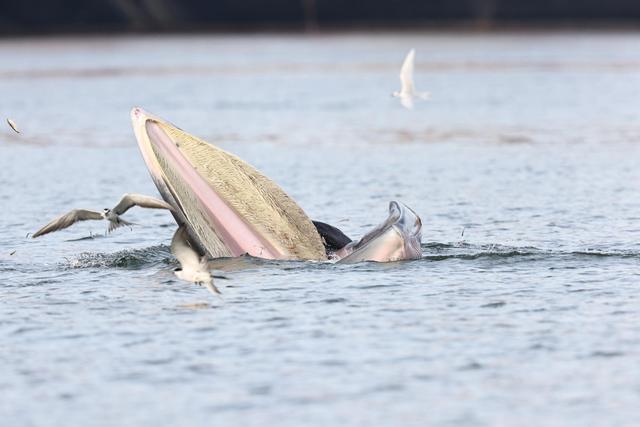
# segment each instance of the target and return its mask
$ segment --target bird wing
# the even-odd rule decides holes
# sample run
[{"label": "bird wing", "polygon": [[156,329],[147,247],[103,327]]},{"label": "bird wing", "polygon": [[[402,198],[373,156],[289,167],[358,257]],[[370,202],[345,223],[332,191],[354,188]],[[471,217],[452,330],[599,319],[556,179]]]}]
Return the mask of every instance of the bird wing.
[{"label": "bird wing", "polygon": [[162,209],[167,209],[173,211],[173,207],[164,201],[153,197],[139,194],[129,193],[123,195],[121,199],[118,203],[112,210],[116,215],[122,215],[132,207],[137,206],[145,208]]},{"label": "bird wing", "polygon": [[411,49],[407,55],[403,63],[400,73],[401,89],[401,93],[410,94],[414,92],[413,76],[414,66],[415,53],[415,49]]},{"label": "bird wing", "polygon": [[180,263],[184,271],[185,270],[198,270],[201,265],[200,257],[196,251],[189,245],[187,232],[185,226],[180,226],[176,231],[171,242],[171,251],[176,258]]},{"label": "bird wing", "polygon": [[102,213],[83,209],[75,209],[67,213],[58,217],[50,222],[32,235],[32,239],[48,233],[66,228],[72,225],[76,222],[86,220],[100,220],[104,218]]},{"label": "bird wing", "polygon": [[11,128],[13,130],[17,133],[19,134],[20,132],[17,127],[17,126],[13,120],[9,119],[7,119],[7,122]]}]

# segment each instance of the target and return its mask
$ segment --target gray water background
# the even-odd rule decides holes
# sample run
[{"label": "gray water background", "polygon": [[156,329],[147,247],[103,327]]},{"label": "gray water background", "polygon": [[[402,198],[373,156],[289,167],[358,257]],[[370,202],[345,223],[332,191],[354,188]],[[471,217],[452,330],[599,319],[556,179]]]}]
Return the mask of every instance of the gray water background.
[{"label": "gray water background", "polygon": [[[351,426],[636,425],[640,424],[640,298],[640,33],[497,33],[495,34],[395,33],[328,35],[226,35],[104,38],[11,39],[0,40],[0,116],[15,120],[22,134],[0,125],[0,423],[4,426],[272,425]],[[423,217],[423,260],[385,264],[339,265],[242,259],[220,260],[214,273],[225,299],[213,299],[205,289],[178,280],[171,272],[177,265],[167,248],[176,225],[166,212],[131,210],[126,217],[140,225],[104,236],[105,224],[87,223],[35,240],[24,236],[71,207],[111,207],[125,191],[157,194],[136,146],[128,117],[132,106],[140,106],[245,159],[281,185],[313,218],[333,223],[355,239],[385,218],[388,200],[402,200]],[[430,90],[433,98],[406,112],[389,94],[398,87],[397,69],[411,46],[417,49],[416,82],[419,90]]]}]

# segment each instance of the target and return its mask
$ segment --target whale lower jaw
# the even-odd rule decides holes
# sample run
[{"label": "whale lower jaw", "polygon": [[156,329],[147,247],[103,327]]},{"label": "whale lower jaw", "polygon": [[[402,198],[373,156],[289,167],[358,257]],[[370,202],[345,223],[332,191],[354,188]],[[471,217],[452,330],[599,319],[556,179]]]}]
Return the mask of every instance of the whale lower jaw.
[{"label": "whale lower jaw", "polygon": [[336,252],[335,257],[342,263],[353,263],[367,261],[387,262],[405,260],[418,259],[422,258],[421,243],[421,232],[422,222],[420,218],[412,209],[400,202],[392,201],[389,205],[389,213],[386,220],[363,236],[359,241],[353,242]]},{"label": "whale lower jaw", "polygon": [[138,108],[134,108],[131,113],[134,131],[140,150],[154,182],[163,198],[176,209],[175,217],[178,223],[185,225],[192,242],[206,255],[212,258],[238,256],[245,254],[268,259],[288,259],[321,260],[327,259],[321,239],[311,221],[300,207],[281,189],[265,176],[239,158],[185,132],[169,123]]}]

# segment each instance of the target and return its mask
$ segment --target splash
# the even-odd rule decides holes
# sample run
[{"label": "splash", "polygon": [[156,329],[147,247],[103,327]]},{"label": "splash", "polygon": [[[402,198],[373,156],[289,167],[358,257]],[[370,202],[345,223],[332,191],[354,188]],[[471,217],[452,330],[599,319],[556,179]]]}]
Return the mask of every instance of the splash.
[{"label": "splash", "polygon": [[92,253],[88,252],[80,253],[77,257],[68,259],[62,265],[63,268],[75,269],[82,268],[110,268],[133,269],[140,269],[160,264],[170,264],[175,262],[168,246],[162,245],[147,247],[149,248],[124,250],[113,253]]}]

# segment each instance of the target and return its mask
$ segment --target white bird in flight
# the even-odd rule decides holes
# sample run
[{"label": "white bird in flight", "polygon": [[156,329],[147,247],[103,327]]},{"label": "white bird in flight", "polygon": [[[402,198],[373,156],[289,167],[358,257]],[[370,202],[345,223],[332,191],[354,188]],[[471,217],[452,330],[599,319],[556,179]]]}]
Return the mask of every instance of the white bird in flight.
[{"label": "white bird in flight", "polygon": [[146,208],[174,210],[172,206],[162,200],[157,199],[153,197],[137,194],[132,194],[128,193],[123,195],[118,204],[112,209],[105,208],[102,212],[80,209],[75,209],[53,220],[32,235],[33,239],[48,233],[64,229],[79,221],[90,220],[107,220],[109,223],[107,232],[110,232],[122,226],[134,224],[119,218],[132,207],[137,206]]},{"label": "white bird in flight", "polygon": [[404,61],[399,75],[401,83],[401,90],[393,92],[392,96],[400,98],[401,104],[408,109],[413,109],[413,98],[418,98],[426,100],[430,98],[430,92],[424,92],[420,93],[416,91],[413,80],[413,76],[415,55],[415,49],[411,49],[407,55]]},{"label": "white bird in flight", "polygon": [[213,283],[213,279],[209,271],[206,257],[200,257],[198,253],[189,245],[187,232],[184,226],[180,226],[175,233],[171,242],[171,251],[182,267],[173,271],[177,277],[183,280],[195,283],[205,287],[213,294],[222,294]]}]

